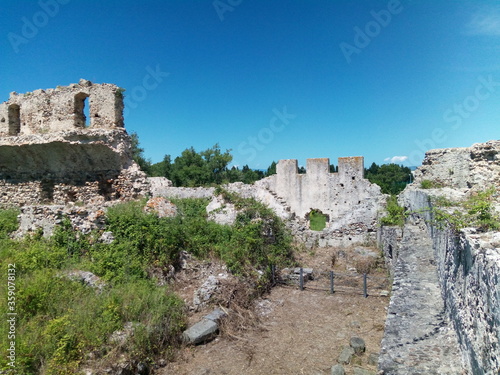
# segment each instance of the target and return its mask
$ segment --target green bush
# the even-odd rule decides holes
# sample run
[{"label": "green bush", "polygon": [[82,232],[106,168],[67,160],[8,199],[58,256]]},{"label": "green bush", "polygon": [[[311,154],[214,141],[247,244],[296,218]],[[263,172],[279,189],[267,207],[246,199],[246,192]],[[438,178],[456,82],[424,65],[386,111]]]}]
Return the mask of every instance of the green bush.
[{"label": "green bush", "polygon": [[[452,202],[444,198],[438,197],[433,200],[435,207],[433,208],[434,220],[438,226],[449,225],[455,230],[459,230],[468,227],[475,227],[482,231],[496,230],[500,230],[500,218],[493,208],[493,196],[497,190],[493,187],[483,191],[475,192],[463,202]],[[442,209],[442,207],[451,207],[452,205],[458,208],[452,211]]]},{"label": "green bush", "polygon": [[[185,325],[183,302],[163,287],[158,287],[150,280],[140,280],[122,284],[98,293],[93,289],[78,282],[69,280],[60,273],[52,270],[44,269],[19,278],[16,309],[20,318],[16,342],[19,374],[37,374],[43,367],[46,374],[74,374],[86,353],[93,351],[101,352],[112,345],[109,341],[110,334],[121,328],[128,322],[133,322],[137,327],[141,327],[136,334],[127,339],[126,344],[121,350],[127,353],[132,360],[143,360],[165,353],[171,345],[178,346],[180,334]],[[0,330],[3,340],[7,337],[6,326],[2,323]],[[0,369],[7,369],[6,359],[4,355],[0,360]],[[4,298],[0,303],[2,310],[6,307]]]},{"label": "green bush", "polygon": [[[17,328],[17,372],[28,375],[38,373],[63,375],[77,373],[86,353],[93,352],[109,361],[118,360],[119,354],[124,353],[133,361],[152,361],[156,356],[168,357],[174,349],[180,347],[179,338],[185,324],[183,301],[164,288],[158,286],[148,276],[150,269],[177,265],[181,251],[187,251],[199,258],[217,257],[226,262],[230,270],[253,281],[257,280],[256,270],[268,271],[270,265],[284,266],[292,263],[291,238],[283,223],[272,211],[256,201],[233,195],[232,199],[241,211],[234,226],[220,225],[206,219],[206,199],[175,200],[179,215],[173,218],[161,218],[143,211],[144,202],[130,202],[110,207],[107,216],[107,229],[113,232],[115,239],[111,244],[103,244],[96,240],[100,233],[85,235],[73,231],[69,221],[63,221],[50,240],[34,236],[18,241],[0,237],[0,271],[5,275],[8,263],[16,263],[17,309],[20,318]],[[64,275],[72,269],[89,270],[107,281],[108,286],[100,292],[79,282],[70,280]],[[129,321],[134,326],[134,334],[118,348],[109,342],[110,334],[124,327]],[[0,324],[0,347],[6,347],[7,324]],[[8,369],[6,355],[0,358],[0,370]],[[7,300],[0,297],[0,311],[6,311]],[[266,289],[266,279],[261,277],[256,285]],[[6,284],[0,284],[0,295],[6,295]],[[9,224],[7,232],[13,229]]]},{"label": "green bush", "polygon": [[437,181],[429,180],[422,180],[420,184],[420,187],[423,189],[443,188],[443,184]]},{"label": "green bush", "polygon": [[389,226],[394,225],[403,226],[404,224],[406,215],[404,207],[399,206],[396,196],[393,195],[388,198],[386,206],[387,214],[380,219],[380,224],[384,226],[384,225]]},{"label": "green bush", "polygon": [[18,226],[17,217],[20,212],[16,209],[0,209],[0,238],[7,238],[10,233],[17,230]]}]

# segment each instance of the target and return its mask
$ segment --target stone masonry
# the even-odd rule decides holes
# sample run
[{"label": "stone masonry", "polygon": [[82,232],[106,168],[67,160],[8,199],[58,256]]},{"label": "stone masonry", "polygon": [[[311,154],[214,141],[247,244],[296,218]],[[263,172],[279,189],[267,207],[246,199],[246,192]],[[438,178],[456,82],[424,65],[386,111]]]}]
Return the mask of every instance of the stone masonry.
[{"label": "stone masonry", "polygon": [[[344,157],[338,159],[339,173],[329,173],[329,158],[307,159],[307,173],[299,175],[297,160],[280,160],[277,165],[277,174],[267,177],[250,185],[239,182],[225,185],[224,188],[245,198],[254,198],[272,209],[279,217],[283,219],[297,239],[305,243],[307,247],[318,246],[347,246],[375,241],[379,217],[384,210],[386,196],[382,194],[378,185],[370,183],[364,176],[363,157]],[[214,192],[214,188],[194,188],[172,187],[168,180],[162,181],[157,178],[149,178],[152,195],[170,198],[211,198]],[[309,213],[314,209],[326,215],[327,227],[321,231],[313,231],[309,229]],[[222,223],[230,220],[221,219]]]},{"label": "stone masonry", "polygon": [[[89,81],[82,80],[77,84],[23,94],[11,93],[8,101],[0,104],[0,205],[66,204],[70,202],[91,203],[97,204],[110,200],[135,198],[144,194],[147,190],[146,176],[132,160],[130,144],[130,138],[123,127],[123,97],[121,88],[110,84],[94,84]],[[90,119],[85,119],[84,108],[87,101],[89,105]]]},{"label": "stone masonry", "polygon": [[412,375],[422,374],[461,375],[464,367],[456,333],[447,315],[444,302],[441,296],[437,269],[435,265],[431,239],[426,232],[425,223],[420,225],[410,224],[406,225],[397,261],[394,265],[394,281],[391,300],[386,321],[386,325],[379,362],[379,366],[383,373],[389,375],[403,374]]},{"label": "stone masonry", "polygon": [[[465,148],[434,150],[427,152],[423,164],[415,173],[415,182],[407,187],[397,199],[410,215],[404,228],[391,228],[383,227],[379,233],[379,242],[394,277],[393,290],[379,362],[380,374],[454,374],[495,375],[500,373],[500,232],[492,230],[486,232],[476,228],[455,229],[436,217],[435,208],[453,213],[458,207],[437,206],[440,198],[445,198],[450,202],[462,201],[482,190],[494,188],[491,205],[500,215],[500,141],[492,141]],[[421,183],[425,180],[436,182],[433,189],[421,189]]]},{"label": "stone masonry", "polygon": [[[78,84],[74,84],[64,87],[59,86],[55,89],[39,90],[23,94],[12,92],[8,101],[0,104],[0,136],[13,136],[51,133],[75,129],[92,128],[111,129],[123,127],[123,97],[121,88],[111,84],[96,84],[82,79]],[[84,112],[85,103],[88,99],[90,118],[86,119]]]}]

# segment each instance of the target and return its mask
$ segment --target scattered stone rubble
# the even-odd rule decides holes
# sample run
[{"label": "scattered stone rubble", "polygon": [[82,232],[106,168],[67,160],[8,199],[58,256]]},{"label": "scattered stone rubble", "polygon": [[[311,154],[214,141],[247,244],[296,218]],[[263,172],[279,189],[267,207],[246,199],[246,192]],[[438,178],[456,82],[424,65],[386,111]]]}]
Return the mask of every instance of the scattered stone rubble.
[{"label": "scattered stone rubble", "polygon": [[[350,346],[344,346],[337,359],[338,363],[331,368],[331,375],[345,375],[345,370],[343,366],[350,365],[352,361],[354,356],[360,356],[365,353],[366,347],[364,340],[361,338],[356,336],[352,336],[350,342]],[[375,372],[358,366],[353,367],[354,374],[363,375],[375,375]],[[378,358],[377,354],[371,353],[368,359],[368,364],[372,366],[376,365],[376,361],[373,360]]]}]

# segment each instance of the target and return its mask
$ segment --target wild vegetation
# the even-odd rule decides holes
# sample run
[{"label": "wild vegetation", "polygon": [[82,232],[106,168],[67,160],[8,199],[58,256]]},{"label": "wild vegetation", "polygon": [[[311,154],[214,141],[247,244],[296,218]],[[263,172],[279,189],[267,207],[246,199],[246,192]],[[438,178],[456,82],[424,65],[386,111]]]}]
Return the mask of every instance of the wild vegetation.
[{"label": "wild vegetation", "polygon": [[[16,344],[18,373],[55,375],[72,374],[89,358],[111,363],[124,354],[133,362],[152,362],[158,356],[169,358],[180,345],[179,339],[186,322],[184,302],[165,287],[159,285],[152,271],[178,265],[181,251],[187,251],[200,259],[216,257],[222,259],[232,272],[254,286],[255,295],[268,288],[267,272],[271,263],[280,266],[293,264],[291,238],[280,219],[262,205],[254,201],[226,193],[241,211],[234,226],[230,227],[207,221],[205,209],[208,200],[195,199],[175,200],[179,214],[172,218],[160,218],[143,210],[144,202],[130,202],[114,206],[107,212],[107,229],[113,232],[115,239],[111,244],[102,243],[98,232],[85,235],[73,231],[68,221],[64,221],[49,240],[37,234],[15,241],[8,238],[8,234],[17,228],[16,210],[0,211],[0,241],[1,273],[6,276],[8,264],[16,264],[16,310],[18,314]],[[91,271],[107,284],[102,289],[90,287],[68,276],[71,270]],[[135,333],[122,342],[113,342],[112,333],[128,326]],[[0,327],[1,346],[6,348],[7,327],[4,323]],[[8,369],[6,355],[0,358],[0,369]],[[7,311],[7,299],[0,299],[0,311]],[[6,295],[6,284],[1,283],[0,293]]]},{"label": "wild vegetation", "polygon": [[455,230],[459,230],[468,227],[474,227],[481,231],[500,230],[500,217],[494,209],[494,197],[496,193],[496,189],[492,187],[486,190],[472,193],[467,199],[459,202],[452,201],[443,197],[437,197],[433,199],[433,213],[435,223],[440,226],[449,225]]},{"label": "wild vegetation", "polygon": [[323,214],[320,212],[316,210],[312,210],[309,214],[310,229],[312,230],[319,231],[323,230],[326,226],[327,217]]},{"label": "wild vegetation", "polygon": [[442,188],[443,186],[443,184],[437,181],[431,180],[427,180],[427,179],[421,181],[420,186],[423,189],[427,189]]},{"label": "wild vegetation", "polygon": [[389,226],[393,225],[402,226],[404,225],[405,219],[407,214],[404,208],[398,204],[397,200],[397,196],[391,195],[387,200],[386,211],[387,209],[387,215],[382,217],[379,224]]}]

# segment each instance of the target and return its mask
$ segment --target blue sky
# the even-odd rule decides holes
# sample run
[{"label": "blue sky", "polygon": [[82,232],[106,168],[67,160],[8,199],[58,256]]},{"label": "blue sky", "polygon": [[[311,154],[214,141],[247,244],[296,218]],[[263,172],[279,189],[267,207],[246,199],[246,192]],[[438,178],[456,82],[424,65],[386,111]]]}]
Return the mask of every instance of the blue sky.
[{"label": "blue sky", "polygon": [[219,142],[222,149],[232,149],[235,165],[265,168],[274,160],[296,158],[303,165],[306,158],[323,157],[364,156],[366,165],[391,161],[408,165],[419,165],[426,149],[464,146],[499,138],[500,107],[500,4],[496,1],[371,1],[297,0],[283,1],[261,0],[165,0],[117,1],[76,0],[2,1],[2,21],[0,28],[0,101],[7,100],[10,91],[25,92],[75,83],[84,78],[97,83],[113,83],[126,89],[125,125],[129,132],[137,132],[147,157],[156,163],[166,154],[177,156],[190,145],[201,151]]}]

